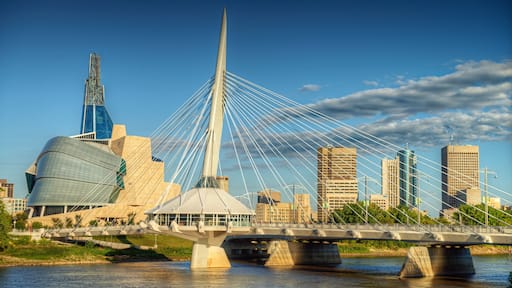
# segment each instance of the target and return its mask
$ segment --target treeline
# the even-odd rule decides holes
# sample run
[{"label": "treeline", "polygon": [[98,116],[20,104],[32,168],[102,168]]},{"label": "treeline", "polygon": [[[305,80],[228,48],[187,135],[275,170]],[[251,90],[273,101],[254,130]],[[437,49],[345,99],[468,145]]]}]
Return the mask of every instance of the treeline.
[{"label": "treeline", "polygon": [[[463,225],[480,225],[485,224],[485,204],[479,204],[474,206],[470,205],[461,205],[459,208],[459,212],[455,212],[453,217],[454,221]],[[488,206],[488,210],[489,214],[488,219],[488,224],[491,226],[505,226],[512,225],[512,211],[506,211],[502,209],[498,209]]]},{"label": "treeline", "polygon": [[[394,207],[387,210],[382,209],[374,203],[370,203],[366,210],[364,202],[358,202],[344,205],[343,209],[335,210],[332,214],[332,219],[335,223],[360,224],[366,223],[371,224],[418,224],[418,212],[420,217],[419,223],[426,225],[444,224],[457,223],[463,225],[483,225],[485,222],[485,204],[473,205],[463,205],[459,207],[459,211],[454,213],[453,217],[449,219],[443,217],[435,218],[430,217],[426,213],[422,213],[415,209],[411,209],[405,206]],[[512,225],[512,211],[505,211],[500,209],[496,209],[492,207],[488,207],[489,214],[488,221],[489,225],[494,226],[503,226]]]},{"label": "treeline", "polygon": [[[335,223],[360,224],[368,223],[371,224],[393,224],[397,223],[406,224],[418,224],[418,211],[409,208],[405,206],[394,207],[387,210],[383,210],[377,205],[373,203],[368,204],[367,211],[366,210],[363,202],[347,204],[341,209],[337,210],[332,213],[332,218]],[[420,213],[419,218],[420,218],[419,222],[422,224],[430,225],[442,223],[443,224],[448,224],[447,220],[443,218],[432,218],[425,213]]]}]

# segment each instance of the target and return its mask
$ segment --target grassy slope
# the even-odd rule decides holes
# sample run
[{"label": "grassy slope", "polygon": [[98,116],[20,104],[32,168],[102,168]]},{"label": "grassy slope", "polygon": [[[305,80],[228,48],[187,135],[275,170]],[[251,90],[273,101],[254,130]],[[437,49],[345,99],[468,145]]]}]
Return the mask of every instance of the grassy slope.
[{"label": "grassy slope", "polygon": [[[88,244],[84,246],[65,244],[43,240],[39,242],[32,242],[23,237],[13,241],[10,249],[0,252],[0,266],[11,265],[33,265],[79,263],[105,263],[121,261],[162,260],[190,260],[193,242],[169,236],[159,235],[156,238],[157,248],[148,250],[131,249],[117,250],[99,247]],[[406,243],[393,241],[343,241],[338,244],[339,250],[342,257],[357,257],[366,256],[370,257],[385,256],[407,256],[407,248],[412,245]],[[95,239],[106,241],[153,247],[155,243],[155,235],[142,235],[138,236],[107,236],[95,237]],[[509,254],[509,247],[489,246],[472,246],[470,252],[474,255],[497,254]]]},{"label": "grassy slope", "polygon": [[[0,266],[4,265],[31,265],[54,264],[79,263],[104,263],[121,261],[138,260],[184,260],[190,258],[193,243],[189,241],[167,236],[160,235],[157,237],[158,249],[142,250],[132,248],[128,249],[118,250],[94,246],[89,243],[84,246],[65,244],[44,240],[37,242],[33,242],[24,237],[13,240],[9,249],[0,253]],[[114,237],[106,236],[99,240],[124,243],[128,243],[141,246],[153,246],[155,241],[154,235],[143,235],[141,236],[124,236]]]}]

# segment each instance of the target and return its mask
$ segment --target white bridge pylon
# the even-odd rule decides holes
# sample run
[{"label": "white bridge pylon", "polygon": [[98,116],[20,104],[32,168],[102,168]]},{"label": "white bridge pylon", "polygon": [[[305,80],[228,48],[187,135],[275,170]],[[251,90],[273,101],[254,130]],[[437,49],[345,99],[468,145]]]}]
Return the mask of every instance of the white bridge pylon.
[{"label": "white bridge pylon", "polygon": [[191,269],[202,268],[225,268],[231,266],[224,249],[220,247],[228,233],[235,231],[249,231],[251,225],[254,212],[225,191],[221,189],[217,180],[217,175],[224,117],[225,92],[227,19],[226,11],[224,8],[222,19],[217,61],[214,80],[211,90],[211,104],[208,128],[206,134],[206,147],[203,160],[202,174],[195,187],[181,194],[167,202],[145,213],[158,222],[150,222],[150,227],[154,226],[155,230],[160,230],[158,224],[164,224],[164,227],[172,227],[167,232],[186,239],[194,241],[191,263]]}]

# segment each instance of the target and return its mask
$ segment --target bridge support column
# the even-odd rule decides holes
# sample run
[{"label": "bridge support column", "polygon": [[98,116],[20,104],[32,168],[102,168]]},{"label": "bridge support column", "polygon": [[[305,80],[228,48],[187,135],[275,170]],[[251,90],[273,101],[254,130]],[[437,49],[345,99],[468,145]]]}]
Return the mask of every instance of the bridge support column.
[{"label": "bridge support column", "polygon": [[230,262],[226,254],[225,250],[221,246],[223,241],[226,236],[226,232],[219,235],[215,236],[216,233],[212,232],[208,232],[208,238],[200,238],[196,240],[193,246],[190,269],[220,268],[230,268],[231,266]]},{"label": "bridge support column", "polygon": [[283,240],[278,240],[274,241],[271,241],[268,247],[268,251],[269,257],[264,266],[280,266],[303,265],[334,266],[341,264],[341,260],[337,245],[332,243],[308,242],[303,243],[299,242],[290,242]]},{"label": "bridge support column", "polygon": [[292,256],[289,248],[288,241],[284,240],[272,240],[268,245],[267,249],[269,256],[268,260],[265,262],[265,266],[293,266],[295,263]]},{"label": "bridge support column", "polygon": [[471,254],[469,248],[456,246],[440,246],[436,247],[410,247],[407,258],[400,272],[400,278],[412,278],[438,276],[456,276],[471,275],[475,273]]}]

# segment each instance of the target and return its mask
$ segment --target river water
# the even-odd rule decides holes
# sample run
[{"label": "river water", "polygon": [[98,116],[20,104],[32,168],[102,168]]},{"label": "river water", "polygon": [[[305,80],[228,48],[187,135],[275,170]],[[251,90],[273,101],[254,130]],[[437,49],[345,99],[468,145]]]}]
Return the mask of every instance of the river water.
[{"label": "river water", "polygon": [[229,269],[222,269],[195,271],[190,271],[188,262],[143,262],[108,264],[14,267],[8,267],[0,268],[0,287],[141,287],[241,287],[245,288],[256,287],[386,287],[394,288],[405,287],[417,288],[434,287],[508,287],[508,274],[512,271],[512,260],[509,256],[473,256],[476,274],[471,277],[463,279],[459,278],[425,278],[400,280],[397,276],[403,262],[404,257],[360,258],[345,258],[340,266],[330,269],[321,269],[313,267],[271,268],[249,264],[236,263]]}]

